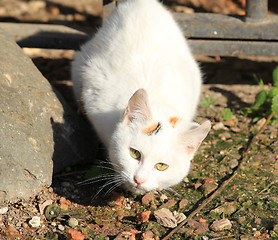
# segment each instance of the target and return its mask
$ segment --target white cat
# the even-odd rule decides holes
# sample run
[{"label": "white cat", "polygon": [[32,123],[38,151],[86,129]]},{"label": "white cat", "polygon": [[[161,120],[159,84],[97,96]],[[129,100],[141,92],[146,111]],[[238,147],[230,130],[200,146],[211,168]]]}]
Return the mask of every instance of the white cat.
[{"label": "white cat", "polygon": [[91,41],[86,43],[76,55],[72,65],[72,76],[76,98],[83,101],[84,107],[88,117],[99,136],[109,151],[109,158],[115,168],[116,173],[115,182],[124,184],[130,191],[141,193],[155,189],[164,189],[181,182],[188,172],[190,167],[190,162],[199,146],[210,130],[211,124],[207,121],[201,125],[192,122],[199,99],[201,87],[201,76],[199,68],[192,56],[182,33],[170,13],[156,0],[129,0],[121,2]]}]

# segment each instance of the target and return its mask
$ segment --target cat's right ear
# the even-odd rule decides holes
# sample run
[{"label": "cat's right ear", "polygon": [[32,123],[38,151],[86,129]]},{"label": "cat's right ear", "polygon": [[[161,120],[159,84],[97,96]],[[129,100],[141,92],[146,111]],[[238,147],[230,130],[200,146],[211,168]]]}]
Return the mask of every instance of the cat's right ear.
[{"label": "cat's right ear", "polygon": [[128,105],[123,115],[123,123],[128,125],[129,124],[135,121],[146,122],[152,119],[152,116],[149,105],[148,96],[146,90],[142,89],[138,89],[132,96],[129,100]]},{"label": "cat's right ear", "polygon": [[190,155],[196,152],[201,143],[207,135],[209,132],[211,128],[211,122],[207,120],[201,125],[194,123],[191,128],[187,131],[180,134],[181,139],[183,144],[187,149],[188,154]]}]

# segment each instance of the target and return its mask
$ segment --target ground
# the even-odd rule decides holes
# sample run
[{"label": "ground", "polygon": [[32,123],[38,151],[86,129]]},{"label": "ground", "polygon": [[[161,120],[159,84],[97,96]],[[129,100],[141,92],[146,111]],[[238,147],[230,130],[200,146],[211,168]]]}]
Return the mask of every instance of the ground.
[{"label": "ground", "polygon": [[[213,125],[213,129],[202,145],[193,161],[190,173],[179,186],[174,187],[175,193],[166,191],[149,193],[143,196],[131,194],[118,189],[108,193],[109,187],[96,194],[104,182],[97,182],[93,184],[83,185],[77,184],[91,177],[104,173],[96,166],[105,164],[96,160],[92,166],[75,166],[66,168],[63,172],[54,175],[52,186],[44,189],[31,199],[0,204],[0,239],[163,239],[175,224],[176,218],[171,215],[188,216],[227,179],[231,176],[241,162],[250,141],[266,119],[254,123],[251,117],[244,116],[241,111],[253,103],[256,95],[260,90],[254,76],[261,78],[267,83],[271,83],[273,70],[278,64],[278,60],[265,58],[247,59],[196,56],[200,63],[204,73],[203,93],[196,120],[210,119]],[[278,239],[278,146],[277,125],[268,125],[251,149],[239,173],[230,184],[187,223],[178,230],[170,239]],[[0,17],[2,21],[39,22],[47,22],[88,27],[100,24],[98,1],[91,0],[73,1],[60,0],[38,1],[2,0],[0,4]],[[61,92],[72,107],[77,109],[73,99],[69,71],[74,51],[31,49],[24,49],[25,53],[30,56],[35,64],[47,79]],[[244,1],[226,1],[179,0],[180,1],[164,1],[172,10],[188,12],[199,11],[243,14]],[[169,219],[161,223],[158,218],[163,214],[157,209],[170,209]],[[231,119],[225,121],[223,113],[229,107],[232,112]],[[104,159],[105,153],[99,149],[98,159]],[[270,1],[272,12],[276,12],[274,6],[275,1]],[[266,84],[266,88],[272,87]]]}]

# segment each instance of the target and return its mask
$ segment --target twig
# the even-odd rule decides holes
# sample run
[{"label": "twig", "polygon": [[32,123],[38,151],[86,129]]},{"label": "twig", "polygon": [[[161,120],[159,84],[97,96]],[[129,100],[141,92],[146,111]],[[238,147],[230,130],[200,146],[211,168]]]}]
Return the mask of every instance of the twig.
[{"label": "twig", "polygon": [[241,170],[244,163],[246,162],[248,154],[256,140],[260,135],[267,125],[275,113],[273,111],[259,131],[252,139],[248,146],[248,147],[243,156],[242,159],[237,168],[230,177],[222,183],[217,190],[202,202],[200,206],[196,209],[183,221],[174,229],[167,235],[161,240],[166,240],[168,239],[174,234],[183,226],[189,221],[200,211],[210,202],[220,193],[224,190],[229,183],[234,180],[234,179],[238,174]]},{"label": "twig", "polygon": [[269,184],[263,189],[252,197],[255,198],[258,196],[262,193],[268,190],[272,187],[272,184],[273,186],[275,182],[272,182]]},{"label": "twig", "polygon": [[233,235],[229,235],[231,236],[223,236],[211,239],[214,240],[221,240],[225,238],[232,238],[236,237]]}]

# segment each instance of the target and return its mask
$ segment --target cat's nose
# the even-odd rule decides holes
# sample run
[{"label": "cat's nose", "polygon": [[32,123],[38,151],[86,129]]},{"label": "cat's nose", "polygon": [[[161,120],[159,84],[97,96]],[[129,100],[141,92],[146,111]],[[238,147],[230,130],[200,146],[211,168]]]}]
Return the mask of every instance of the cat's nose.
[{"label": "cat's nose", "polygon": [[138,185],[140,185],[146,182],[146,180],[145,179],[141,179],[135,176],[134,178],[134,182]]}]

